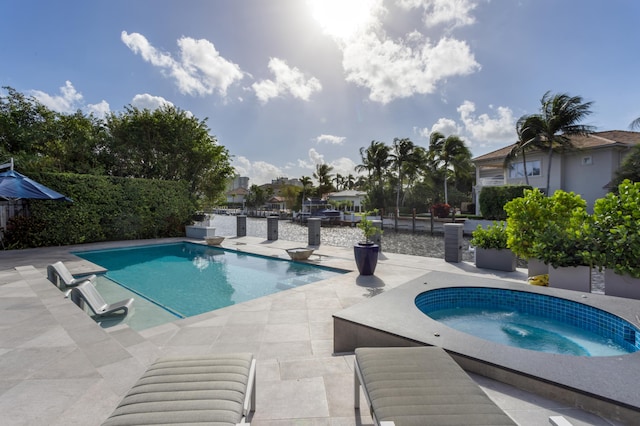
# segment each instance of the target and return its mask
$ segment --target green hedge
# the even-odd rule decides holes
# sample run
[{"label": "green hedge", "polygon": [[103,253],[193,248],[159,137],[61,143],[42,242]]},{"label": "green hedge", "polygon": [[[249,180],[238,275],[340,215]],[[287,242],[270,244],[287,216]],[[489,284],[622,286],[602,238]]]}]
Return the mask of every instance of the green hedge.
[{"label": "green hedge", "polygon": [[504,209],[504,205],[512,199],[522,197],[525,189],[531,189],[531,186],[523,185],[506,185],[504,186],[499,186],[483,187],[480,193],[479,200],[481,213],[484,218],[490,220],[504,220],[507,218],[507,214]]},{"label": "green hedge", "polygon": [[31,178],[71,198],[74,202],[29,200],[30,217],[12,217],[7,228],[7,241],[11,248],[19,248],[64,245],[104,241],[184,236],[184,226],[190,223],[191,216],[195,210],[195,205],[190,196],[187,183],[181,182],[70,174],[31,173]]}]

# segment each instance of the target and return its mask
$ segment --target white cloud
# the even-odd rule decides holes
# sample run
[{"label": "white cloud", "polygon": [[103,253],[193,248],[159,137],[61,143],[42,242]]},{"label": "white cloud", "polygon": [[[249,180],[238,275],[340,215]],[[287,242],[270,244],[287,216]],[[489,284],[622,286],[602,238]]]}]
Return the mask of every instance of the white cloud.
[{"label": "white cloud", "polygon": [[426,26],[431,27],[441,24],[451,23],[453,27],[474,24],[475,18],[470,14],[476,6],[475,1],[465,0],[397,0],[397,4],[404,9],[409,9],[422,8],[424,11],[423,19]]},{"label": "white cloud", "polygon": [[271,99],[286,94],[291,94],[293,97],[307,101],[314,92],[320,91],[322,87],[318,79],[314,77],[306,78],[302,72],[296,67],[290,68],[285,61],[277,58],[271,58],[269,62],[268,66],[276,80],[263,80],[255,83],[251,86],[259,100],[263,103],[267,102]]},{"label": "white cloud", "polygon": [[319,164],[324,164],[324,155],[320,153],[313,148],[311,148],[308,153],[309,159],[311,161],[311,165],[315,171],[315,166]]},{"label": "white cloud", "polygon": [[397,98],[404,98],[417,94],[429,94],[435,92],[436,84],[450,77],[470,74],[480,68],[466,42],[450,38],[443,38],[435,45],[419,33],[414,32],[398,42],[370,33],[365,35],[343,47],[343,64],[347,80],[370,90],[369,99],[385,104]]},{"label": "white cloud", "polygon": [[346,137],[337,136],[331,135],[321,134],[320,136],[316,137],[316,142],[319,143],[326,143],[335,145],[339,145],[343,144],[346,139]]},{"label": "white cloud", "polygon": [[100,118],[104,118],[110,111],[110,107],[108,103],[104,100],[103,99],[100,103],[96,104],[88,104],[86,108],[88,112],[93,114],[97,117]]},{"label": "white cloud", "polygon": [[493,117],[485,113],[475,116],[475,104],[470,101],[466,100],[457,108],[466,131],[476,140],[490,143],[497,142],[510,142],[514,141],[516,137],[515,126],[516,121],[510,108],[506,107],[499,107],[495,110],[491,105],[490,107],[495,113]]},{"label": "white cloud", "polygon": [[174,78],[181,93],[192,95],[208,95],[216,91],[222,96],[226,96],[227,89],[233,84],[243,78],[243,74],[239,66],[222,57],[211,42],[203,39],[198,40],[187,37],[180,38],[177,42],[180,51],[179,60],[174,59],[170,54],[159,51],[149,43],[147,39],[141,34],[122,31],[121,40],[133,52],[140,55],[146,61],[168,73],[168,75]]},{"label": "white cloud", "polygon": [[147,109],[152,111],[159,108],[164,105],[173,106],[173,103],[159,96],[154,96],[146,93],[144,94],[139,94],[135,95],[131,103],[131,105],[137,108],[142,109]]},{"label": "white cloud", "polygon": [[50,95],[44,92],[37,90],[30,91],[30,94],[36,98],[40,102],[44,105],[53,110],[62,113],[73,113],[80,107],[83,97],[81,93],[77,92],[72,83],[67,80],[64,86],[60,87],[60,95]]},{"label": "white cloud", "polygon": [[429,139],[430,135],[434,132],[439,132],[445,136],[456,135],[461,135],[463,130],[454,120],[447,118],[440,118],[437,122],[433,124],[431,128],[427,128],[417,129],[418,134],[424,138]]},{"label": "white cloud", "polygon": [[251,162],[249,159],[243,156],[232,157],[232,165],[236,171],[241,176],[245,176],[250,178],[250,185],[261,185],[265,183],[270,183],[272,180],[284,175],[280,168],[272,164],[262,161]]},{"label": "white cloud", "polygon": [[341,157],[332,161],[328,164],[333,168],[332,174],[340,174],[343,176],[348,176],[349,174],[356,175],[355,169],[356,163],[352,159],[345,157]]}]

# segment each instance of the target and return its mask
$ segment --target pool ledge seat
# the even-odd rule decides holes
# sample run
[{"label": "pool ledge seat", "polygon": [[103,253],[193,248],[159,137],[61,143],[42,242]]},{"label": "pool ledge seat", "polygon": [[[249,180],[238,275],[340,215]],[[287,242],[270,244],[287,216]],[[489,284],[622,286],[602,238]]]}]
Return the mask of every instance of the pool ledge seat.
[{"label": "pool ledge seat", "polygon": [[359,409],[360,389],[361,385],[375,424],[380,426],[435,425],[517,425],[514,421],[497,406],[471,378],[443,349],[436,347],[396,347],[392,348],[356,348],[355,353],[355,407]]},{"label": "pool ledge seat", "polygon": [[103,426],[144,425],[157,424],[183,424],[250,425],[246,422],[248,413],[255,410],[255,359],[251,353],[231,353],[191,357],[180,357],[160,358],[154,362],[127,394],[109,418],[103,424]]}]

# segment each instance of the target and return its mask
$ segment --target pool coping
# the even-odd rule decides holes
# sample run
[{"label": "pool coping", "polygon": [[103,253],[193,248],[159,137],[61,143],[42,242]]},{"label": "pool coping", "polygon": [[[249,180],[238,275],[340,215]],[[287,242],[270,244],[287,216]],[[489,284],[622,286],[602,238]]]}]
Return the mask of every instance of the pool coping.
[{"label": "pool coping", "polygon": [[489,287],[530,292],[558,297],[587,305],[610,312],[638,326],[639,300],[528,285],[521,282],[500,280],[441,272],[430,272],[396,288],[334,314],[334,353],[351,352],[357,347],[370,346],[403,346],[432,345],[444,348],[467,370],[546,396],[562,400],[582,409],[617,420],[640,423],[640,394],[637,390],[640,382],[640,351],[628,355],[599,357],[583,357],[539,352],[503,345],[478,338],[451,328],[428,317],[415,306],[415,298],[421,293],[439,288],[462,287]]}]

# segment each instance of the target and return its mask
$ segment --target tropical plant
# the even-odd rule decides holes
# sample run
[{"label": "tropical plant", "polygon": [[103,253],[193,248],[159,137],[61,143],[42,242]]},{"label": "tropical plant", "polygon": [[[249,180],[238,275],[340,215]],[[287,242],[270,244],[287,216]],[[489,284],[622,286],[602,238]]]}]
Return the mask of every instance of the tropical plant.
[{"label": "tropical plant", "polygon": [[609,269],[620,275],[629,275],[635,278],[640,278],[640,182],[633,183],[629,180],[624,180],[618,187],[618,193],[609,193],[603,198],[596,200],[594,207],[593,220],[595,247],[593,251],[593,256],[597,265]]},{"label": "tropical plant", "polygon": [[320,197],[332,191],[333,189],[332,180],[332,176],[331,171],[333,171],[333,167],[325,163],[316,164],[316,169],[312,176],[318,181],[317,195]]},{"label": "tropical plant", "polygon": [[551,162],[554,151],[564,151],[574,148],[569,136],[576,135],[587,135],[595,131],[594,127],[579,123],[590,114],[592,102],[584,102],[580,96],[570,96],[566,94],[557,94],[553,95],[548,90],[541,99],[541,109],[539,114],[534,114],[520,119],[526,122],[525,130],[526,139],[538,140],[547,148],[547,172],[546,195],[550,190],[550,182]]},{"label": "tropical plant", "polygon": [[372,220],[368,219],[368,215],[376,215],[378,214],[377,210],[362,213],[361,220],[357,224],[358,228],[363,231],[363,235],[365,240],[364,244],[372,244],[372,238],[378,231],[381,235],[383,231],[376,226],[375,225]]},{"label": "tropical plant", "polygon": [[451,207],[449,204],[445,203],[437,203],[432,206],[431,210],[433,215],[439,218],[445,218],[451,215]]},{"label": "tropical plant", "polygon": [[591,230],[590,220],[586,211],[586,202],[577,194],[558,190],[551,197],[547,197],[537,189],[523,191],[525,196],[508,201],[504,208],[508,215],[506,231],[507,235],[507,247],[522,258],[533,258],[555,267],[562,266],[574,266],[588,264],[590,260],[589,252],[591,248],[590,236]]},{"label": "tropical plant", "polygon": [[404,180],[406,174],[413,174],[417,169],[420,159],[421,159],[418,148],[409,138],[395,138],[394,139],[390,155],[392,167],[396,173],[396,178],[397,182],[396,187],[396,213],[399,211],[400,203]]},{"label": "tropical plant", "polygon": [[544,147],[539,134],[537,134],[534,130],[532,119],[528,116],[523,116],[516,122],[516,132],[518,136],[518,141],[514,144],[504,160],[504,166],[507,167],[512,163],[517,160],[518,156],[522,155],[522,160],[526,185],[529,185],[529,174],[527,170],[526,152],[533,149],[541,149]]},{"label": "tropical plant", "polygon": [[486,249],[497,249],[499,250],[507,248],[507,243],[506,222],[497,222],[495,221],[484,229],[480,224],[472,233],[472,239],[470,240],[470,244],[475,247]]},{"label": "tropical plant", "polygon": [[471,152],[462,139],[455,135],[445,137],[441,132],[433,132],[430,136],[429,157],[437,169],[442,171],[444,178],[444,202],[448,204],[448,178],[451,173],[457,175],[461,170],[469,171],[470,167]]}]

